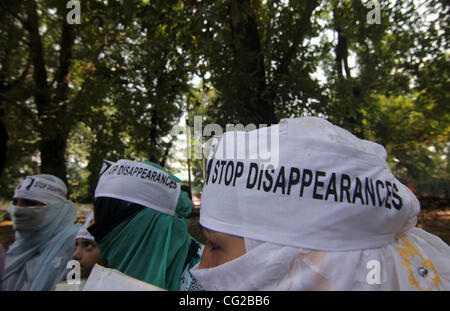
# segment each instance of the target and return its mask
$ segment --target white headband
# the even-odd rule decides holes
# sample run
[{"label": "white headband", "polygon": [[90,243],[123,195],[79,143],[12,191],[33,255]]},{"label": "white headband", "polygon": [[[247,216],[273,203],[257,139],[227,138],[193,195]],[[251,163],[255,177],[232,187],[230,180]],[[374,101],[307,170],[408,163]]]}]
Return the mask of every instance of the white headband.
[{"label": "white headband", "polygon": [[[284,123],[267,128],[249,132],[226,132],[218,144],[214,144],[207,165],[207,174],[202,196],[201,225],[214,230],[253,239],[291,246],[332,251],[340,251],[380,247],[392,241],[397,233],[401,231],[410,214],[412,197],[409,190],[394,177],[385,161],[386,151],[382,146],[359,138],[323,119],[308,117],[288,120]],[[232,157],[241,146],[245,146],[245,157]],[[269,153],[264,152],[264,160],[259,149],[260,145],[273,147]],[[277,133],[271,137],[270,143],[263,141],[267,137],[267,131]],[[267,163],[275,164],[273,170],[267,170]],[[260,137],[260,131],[266,134]]]},{"label": "white headband", "polygon": [[94,215],[93,211],[90,211],[86,217],[84,222],[82,226],[78,232],[75,238],[76,239],[83,238],[81,239],[95,240],[95,239],[87,230],[87,229],[91,224],[92,221],[94,217]]},{"label": "white headband", "polygon": [[14,198],[19,198],[38,201],[47,204],[57,203],[66,201],[67,190],[58,184],[45,179],[34,176],[27,176],[16,188],[14,194]]},{"label": "white headband", "polygon": [[101,175],[95,193],[95,198],[100,197],[110,197],[139,204],[170,215],[174,215],[180,193],[180,185],[166,172],[154,166],[143,163],[126,160],[121,159],[115,163],[109,162],[105,163],[101,171]]}]

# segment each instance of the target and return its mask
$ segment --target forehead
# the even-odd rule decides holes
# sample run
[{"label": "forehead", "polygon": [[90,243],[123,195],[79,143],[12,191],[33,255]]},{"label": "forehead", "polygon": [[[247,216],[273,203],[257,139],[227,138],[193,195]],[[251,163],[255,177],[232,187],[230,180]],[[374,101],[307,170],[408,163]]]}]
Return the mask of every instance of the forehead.
[{"label": "forehead", "polygon": [[77,238],[76,241],[78,243],[84,243],[95,244],[95,241],[90,239],[81,238]]}]

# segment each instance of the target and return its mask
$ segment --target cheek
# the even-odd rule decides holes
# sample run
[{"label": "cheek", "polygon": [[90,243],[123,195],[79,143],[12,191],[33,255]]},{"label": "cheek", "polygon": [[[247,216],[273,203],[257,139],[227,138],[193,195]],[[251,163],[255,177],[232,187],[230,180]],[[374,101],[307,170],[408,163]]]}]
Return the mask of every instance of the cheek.
[{"label": "cheek", "polygon": [[86,260],[90,265],[94,266],[98,259],[100,255],[100,252],[98,248],[96,248],[86,253],[85,256],[87,257]]},{"label": "cheek", "polygon": [[83,255],[81,259],[80,257],[80,262],[82,265],[82,277],[85,278],[89,276],[90,272],[95,265],[99,257],[100,253],[98,248],[93,250],[83,252]]},{"label": "cheek", "polygon": [[212,250],[211,246],[206,245],[202,254],[201,260],[199,265],[199,269],[213,268],[221,264],[223,259],[223,254],[218,250]]},{"label": "cheek", "polygon": [[82,255],[81,253],[80,263],[87,266],[91,265],[94,266],[99,256],[99,251],[97,247],[97,249],[89,250],[83,250]]},{"label": "cheek", "polygon": [[212,250],[210,246],[205,246],[205,248],[199,265],[199,269],[212,268],[224,264],[237,258],[245,253],[245,251],[241,251],[240,249],[236,249],[226,250],[220,248]]}]

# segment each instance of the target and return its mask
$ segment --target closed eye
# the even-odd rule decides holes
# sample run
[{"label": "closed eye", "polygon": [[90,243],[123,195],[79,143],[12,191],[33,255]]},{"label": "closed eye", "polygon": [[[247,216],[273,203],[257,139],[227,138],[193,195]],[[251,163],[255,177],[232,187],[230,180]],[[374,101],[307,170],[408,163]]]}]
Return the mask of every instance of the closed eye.
[{"label": "closed eye", "polygon": [[208,241],[207,239],[206,244],[210,246],[210,250],[215,250],[220,249],[220,246],[217,244],[209,240]]},{"label": "closed eye", "polygon": [[85,242],[83,242],[83,246],[88,249],[91,249],[95,247],[95,244],[93,242],[87,241]]}]

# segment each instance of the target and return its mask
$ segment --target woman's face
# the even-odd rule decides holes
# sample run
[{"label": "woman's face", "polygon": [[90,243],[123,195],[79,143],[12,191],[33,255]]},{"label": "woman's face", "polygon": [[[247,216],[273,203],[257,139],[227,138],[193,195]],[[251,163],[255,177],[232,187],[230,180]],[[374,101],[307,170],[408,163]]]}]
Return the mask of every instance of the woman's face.
[{"label": "woman's face", "polygon": [[81,274],[81,278],[87,278],[89,275],[92,269],[95,265],[100,255],[100,252],[97,243],[93,240],[80,238],[76,240],[76,249],[72,257],[75,261],[76,260],[80,262]]},{"label": "woman's face", "polygon": [[44,221],[44,220],[49,209],[46,204],[38,201],[28,199],[18,198],[13,198],[12,204],[8,210],[11,216],[15,230],[20,231],[30,231],[39,230]]},{"label": "woman's face", "polygon": [[199,266],[199,269],[212,268],[228,262],[245,254],[245,246],[244,239],[240,237],[203,228],[203,233],[207,240],[202,256]]}]

